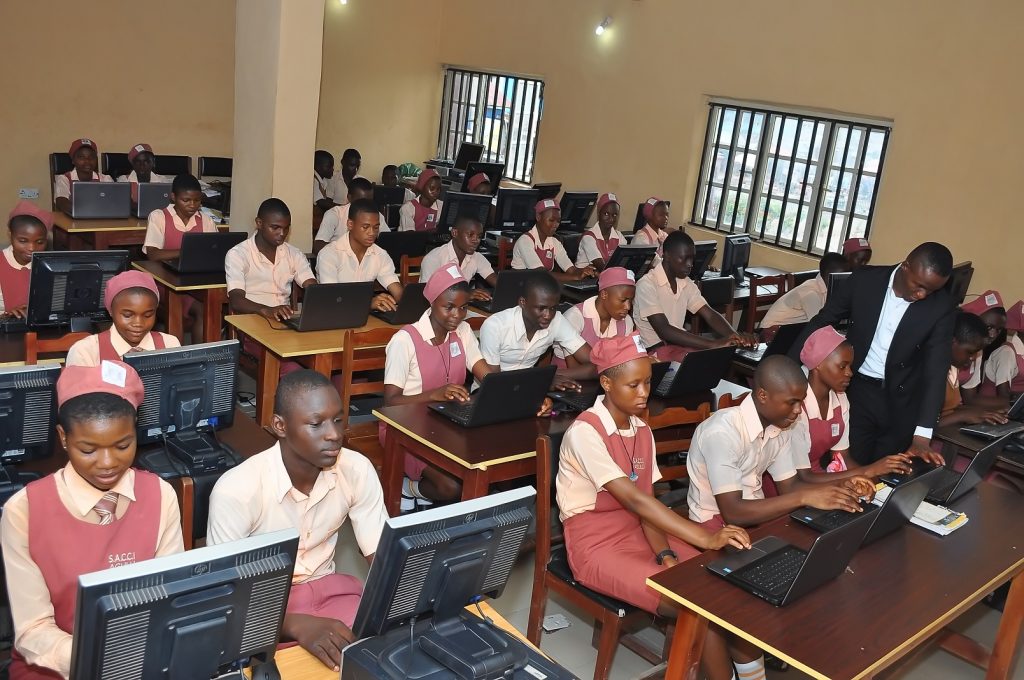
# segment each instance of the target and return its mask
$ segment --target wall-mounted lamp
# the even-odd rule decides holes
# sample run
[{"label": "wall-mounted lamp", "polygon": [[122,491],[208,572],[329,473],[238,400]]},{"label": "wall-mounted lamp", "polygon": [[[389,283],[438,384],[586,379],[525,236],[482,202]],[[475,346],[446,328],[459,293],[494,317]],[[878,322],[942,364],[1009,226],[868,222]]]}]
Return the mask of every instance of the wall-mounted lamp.
[{"label": "wall-mounted lamp", "polygon": [[603,34],[607,28],[611,25],[612,21],[611,17],[605,17],[595,29],[595,33],[599,36]]}]

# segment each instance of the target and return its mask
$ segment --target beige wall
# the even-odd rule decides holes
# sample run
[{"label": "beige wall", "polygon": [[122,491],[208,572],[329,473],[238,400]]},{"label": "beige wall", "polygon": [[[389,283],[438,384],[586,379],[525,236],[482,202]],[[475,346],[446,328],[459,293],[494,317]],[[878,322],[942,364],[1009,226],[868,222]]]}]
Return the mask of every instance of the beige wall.
[{"label": "beige wall", "polygon": [[[1024,295],[1015,263],[1024,249],[1024,235],[1016,209],[1024,177],[1024,138],[1019,121],[1024,99],[1019,73],[1024,51],[1017,29],[1024,24],[1024,4],[1014,0],[967,2],[960,0],[869,0],[762,2],[703,2],[696,0],[520,0],[512,4],[449,0],[441,5],[444,35],[460,37],[441,41],[437,62],[543,75],[547,83],[544,119],[541,124],[536,179],[621,194],[629,222],[638,202],[653,193],[673,199],[672,223],[684,223],[689,217],[699,164],[709,94],[819,108],[893,119],[894,127],[877,205],[872,237],[876,262],[897,261],[919,241],[934,239],[949,244],[957,260],[973,260],[977,269],[972,291],[996,285],[1011,299]],[[776,248],[755,247],[753,261],[804,270],[814,262]],[[613,17],[612,29],[599,39],[593,29],[606,14]]]},{"label": "beige wall", "polygon": [[[5,61],[0,73],[0,128],[4,133],[4,161],[0,166],[0,209],[4,214],[18,199],[19,186],[40,189],[39,205],[49,208],[51,199],[46,157],[52,151],[66,151],[73,139],[83,136],[93,137],[102,151],[126,152],[133,143],[150,142],[157,153],[192,155],[232,155],[234,27],[234,3],[230,0],[177,0],[172,4],[119,0],[48,0],[41,2],[14,0],[0,3],[0,41],[4,45]],[[0,239],[8,240],[5,228]]]}]

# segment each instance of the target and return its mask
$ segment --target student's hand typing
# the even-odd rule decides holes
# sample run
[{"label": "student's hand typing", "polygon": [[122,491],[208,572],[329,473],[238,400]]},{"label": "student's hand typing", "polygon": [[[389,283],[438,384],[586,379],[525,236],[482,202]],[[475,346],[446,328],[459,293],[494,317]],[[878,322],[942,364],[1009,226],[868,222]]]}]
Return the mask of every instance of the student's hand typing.
[{"label": "student's hand typing", "polygon": [[27,304],[12,309],[7,312],[12,317],[22,319],[26,317],[27,309]]},{"label": "student's hand typing", "polygon": [[872,480],[862,475],[857,475],[847,479],[843,482],[845,486],[855,493],[859,497],[866,498],[869,502],[874,498],[875,492],[875,485]]},{"label": "student's hand typing", "polygon": [[915,436],[910,447],[903,453],[910,457],[917,457],[936,466],[941,465],[945,465],[945,459],[929,447],[930,441],[922,437]]},{"label": "student's hand typing", "polygon": [[549,397],[545,397],[542,403],[541,407],[536,415],[539,417],[550,417],[553,406],[553,400]]},{"label": "student's hand typing", "polygon": [[578,270],[578,279],[582,280],[583,279],[595,277],[597,275],[595,267],[592,265],[588,265]]},{"label": "student's hand typing", "polygon": [[983,407],[967,406],[961,408],[962,416],[962,422],[965,424],[970,424],[987,423],[997,425],[1004,424],[1009,421],[1005,410],[991,410]]},{"label": "student's hand typing", "polygon": [[887,456],[864,468],[864,475],[872,478],[891,473],[902,474],[909,474],[912,470],[910,457],[902,453]]},{"label": "student's hand typing", "polygon": [[463,385],[449,384],[434,390],[429,394],[431,401],[456,401],[465,402],[469,400],[470,394]]},{"label": "student's hand typing", "polygon": [[273,321],[283,321],[292,317],[295,312],[287,305],[280,305],[282,306],[270,307],[266,307],[260,310],[259,314],[268,320]]},{"label": "student's hand typing", "polygon": [[327,667],[336,672],[340,671],[340,664],[342,656],[342,649],[354,640],[353,632],[340,621],[333,619],[301,614],[286,614],[284,622],[283,631],[286,636],[298,642],[300,646],[318,659]]},{"label": "student's hand typing", "polygon": [[492,299],[491,292],[481,289],[474,289],[471,294],[471,300],[476,301],[488,301]]},{"label": "student's hand typing", "polygon": [[381,293],[373,298],[371,305],[371,308],[375,310],[387,312],[397,310],[397,305],[395,300],[389,293]]},{"label": "student's hand typing", "polygon": [[742,528],[731,525],[726,526],[714,533],[709,533],[704,545],[699,547],[706,550],[720,549],[730,545],[740,549],[749,549],[751,544],[748,533]]},{"label": "student's hand typing", "polygon": [[574,380],[563,375],[556,373],[555,377],[552,383],[551,388],[556,391],[572,391],[579,392],[582,390],[582,386]]},{"label": "student's hand typing", "polygon": [[737,339],[737,344],[743,348],[752,349],[756,348],[758,345],[758,339],[756,335],[744,333],[738,333],[733,336]]},{"label": "student's hand typing", "polygon": [[859,504],[859,495],[847,486],[834,484],[815,484],[801,491],[801,504],[824,510],[843,510],[851,512],[861,512],[862,509]]}]

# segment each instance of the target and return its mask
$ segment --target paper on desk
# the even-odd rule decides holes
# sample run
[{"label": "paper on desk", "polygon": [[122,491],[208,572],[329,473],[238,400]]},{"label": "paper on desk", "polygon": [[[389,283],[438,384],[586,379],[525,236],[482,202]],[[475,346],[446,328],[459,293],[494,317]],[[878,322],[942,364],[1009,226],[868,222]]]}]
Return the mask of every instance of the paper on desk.
[{"label": "paper on desk", "polygon": [[209,198],[217,197],[221,195],[221,192],[212,188],[208,188],[203,190],[204,195]]},{"label": "paper on desk", "polygon": [[[960,528],[968,522],[968,517],[964,513],[953,511],[942,506],[923,501],[911,518],[911,523],[937,534],[945,536]],[[892,491],[891,487],[879,482],[876,486],[876,493],[873,503],[880,506]]]}]

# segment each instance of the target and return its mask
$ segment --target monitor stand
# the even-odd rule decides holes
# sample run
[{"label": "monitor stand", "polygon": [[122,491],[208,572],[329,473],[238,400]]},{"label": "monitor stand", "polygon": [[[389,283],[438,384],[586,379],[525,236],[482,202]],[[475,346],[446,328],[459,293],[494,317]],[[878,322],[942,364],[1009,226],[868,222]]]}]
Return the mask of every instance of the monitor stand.
[{"label": "monitor stand", "polygon": [[40,478],[38,473],[16,471],[13,466],[0,466],[0,508],[12,496],[23,488],[27,484]]},{"label": "monitor stand", "polygon": [[188,469],[189,476],[195,476],[203,473],[224,471],[236,465],[240,460],[237,454],[229,447],[219,442],[212,432],[203,432],[196,430],[178,432],[167,436],[165,442],[165,447],[169,455],[183,462]]},{"label": "monitor stand", "polygon": [[69,332],[75,333],[79,332],[94,333],[95,323],[90,317],[72,316],[69,321]]}]

